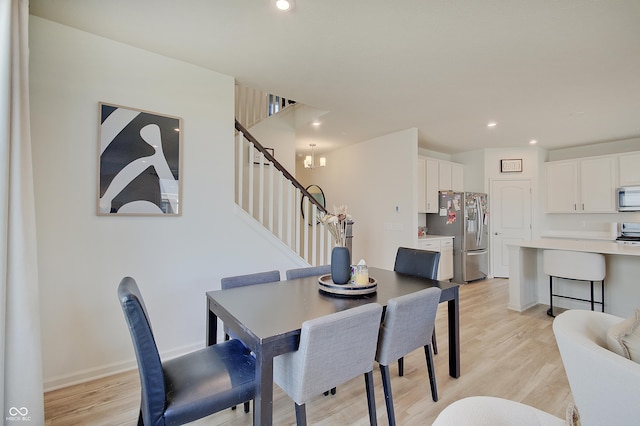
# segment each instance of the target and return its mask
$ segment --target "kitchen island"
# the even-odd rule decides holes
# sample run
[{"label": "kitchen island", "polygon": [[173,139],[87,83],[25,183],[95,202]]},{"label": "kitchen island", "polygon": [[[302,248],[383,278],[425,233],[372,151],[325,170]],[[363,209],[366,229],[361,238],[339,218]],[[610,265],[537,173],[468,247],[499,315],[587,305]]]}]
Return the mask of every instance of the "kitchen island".
[{"label": "kitchen island", "polygon": [[[606,259],[605,296],[605,312],[624,317],[630,316],[634,308],[640,307],[640,246],[605,241],[552,238],[544,238],[536,240],[518,242],[509,245],[509,309],[521,312],[539,303],[549,305],[549,277],[543,272],[542,253],[545,249],[569,250],[604,254]],[[569,280],[554,279],[554,289],[561,285],[563,294],[585,298],[588,293],[588,284]],[[589,309],[588,303],[556,298],[553,305],[563,308]]]}]

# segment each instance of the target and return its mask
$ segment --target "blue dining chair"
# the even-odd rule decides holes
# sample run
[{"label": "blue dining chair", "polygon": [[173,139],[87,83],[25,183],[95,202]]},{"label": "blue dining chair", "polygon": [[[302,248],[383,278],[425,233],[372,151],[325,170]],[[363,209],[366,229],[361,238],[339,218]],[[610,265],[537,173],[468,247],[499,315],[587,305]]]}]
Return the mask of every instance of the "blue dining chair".
[{"label": "blue dining chair", "polygon": [[389,299],[380,329],[376,359],[380,366],[389,423],[390,426],[395,425],[395,418],[389,370],[389,365],[420,347],[424,347],[433,402],[438,400],[435,373],[431,348],[434,325],[441,292],[439,287],[430,287],[423,290],[395,298]]},{"label": "blue dining chair", "polygon": [[[437,279],[440,256],[440,252],[437,252],[403,247],[399,247],[395,258],[394,271],[400,273],[423,278],[433,279]],[[432,337],[433,354],[438,354],[435,328]],[[403,363],[404,359],[400,358],[398,361],[399,376],[403,376],[404,372]]]},{"label": "blue dining chair", "polygon": [[[228,289],[246,286],[262,284],[272,282],[280,281],[280,274],[279,270],[273,270],[271,271],[261,272],[235,276],[225,277],[221,279],[221,289]],[[231,338],[237,338],[232,332],[230,336],[229,330],[224,326],[225,334],[225,340],[229,340]],[[250,409],[248,401],[244,401],[244,412],[248,413]],[[236,408],[234,405],[232,409]]]},{"label": "blue dining chair", "polygon": [[377,425],[373,377],[373,367],[383,307],[376,303],[369,303],[364,305],[306,321],[302,325],[298,350],[278,356],[274,358],[274,382],[287,393],[295,403],[296,421],[298,426],[306,426],[306,403],[326,389],[337,386],[363,374],[365,379],[370,425]]},{"label": "blue dining chair", "polygon": [[141,402],[138,425],[183,425],[243,402],[254,399],[256,390],[255,375],[255,360],[248,349],[238,340],[234,339],[217,344],[162,362],[157,347],[146,308],[139,289],[134,279],[130,277],[126,277],[121,280],[117,292],[132,339],[137,361],[141,384]]}]

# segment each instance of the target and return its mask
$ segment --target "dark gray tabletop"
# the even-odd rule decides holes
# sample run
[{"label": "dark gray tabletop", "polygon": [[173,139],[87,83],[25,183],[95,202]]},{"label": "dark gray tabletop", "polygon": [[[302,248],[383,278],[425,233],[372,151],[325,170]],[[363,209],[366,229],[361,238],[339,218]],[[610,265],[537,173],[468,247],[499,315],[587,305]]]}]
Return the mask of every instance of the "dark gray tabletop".
[{"label": "dark gray tabletop", "polygon": [[377,280],[377,292],[365,297],[358,298],[327,295],[318,290],[318,277],[310,277],[232,289],[207,292],[208,298],[221,306],[260,341],[300,329],[304,321],[375,301],[385,307],[389,299],[433,286],[439,287],[443,291],[441,301],[453,300],[453,291],[457,291],[459,284],[418,278],[397,273],[392,271],[371,267],[368,274]]}]

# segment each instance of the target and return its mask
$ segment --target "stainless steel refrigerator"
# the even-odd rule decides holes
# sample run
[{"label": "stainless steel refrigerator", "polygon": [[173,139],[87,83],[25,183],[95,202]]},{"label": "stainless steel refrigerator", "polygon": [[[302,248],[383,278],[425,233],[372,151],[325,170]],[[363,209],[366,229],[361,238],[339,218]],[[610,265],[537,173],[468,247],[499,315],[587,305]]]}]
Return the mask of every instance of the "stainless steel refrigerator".
[{"label": "stainless steel refrigerator", "polygon": [[489,222],[487,194],[468,192],[454,192],[440,191],[439,196],[439,213],[427,214],[428,234],[454,236],[453,256],[454,260],[454,282],[463,283],[487,278],[488,270],[488,228]]}]

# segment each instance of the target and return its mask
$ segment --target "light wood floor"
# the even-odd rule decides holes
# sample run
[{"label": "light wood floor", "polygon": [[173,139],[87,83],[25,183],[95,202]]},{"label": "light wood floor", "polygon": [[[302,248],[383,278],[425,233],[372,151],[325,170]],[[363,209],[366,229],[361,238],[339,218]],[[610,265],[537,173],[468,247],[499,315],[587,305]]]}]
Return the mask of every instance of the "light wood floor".
[{"label": "light wood floor", "polygon": [[[546,306],[540,305],[520,314],[507,310],[508,292],[508,280],[493,279],[460,286],[461,378],[455,379],[448,376],[448,358],[446,305],[440,305],[436,324],[439,352],[435,359],[439,401],[434,403],[431,399],[424,352],[418,349],[405,358],[405,377],[397,377],[397,369],[392,366],[392,384],[397,420],[400,425],[430,425],[440,411],[455,400],[474,395],[490,395],[518,401],[538,408],[562,418],[571,399],[570,390],[551,327],[552,319],[546,315]],[[45,409],[46,425],[136,425],[140,394],[137,370],[87,383],[45,393]],[[320,396],[307,404],[308,423],[319,425],[368,425],[364,379],[359,377],[339,387],[336,396]],[[274,394],[274,425],[294,425],[295,421],[293,402],[275,385]],[[236,411],[226,410],[192,424],[197,425],[251,425],[251,416],[238,407]],[[383,393],[378,367],[374,371],[378,422],[387,424]]]}]

